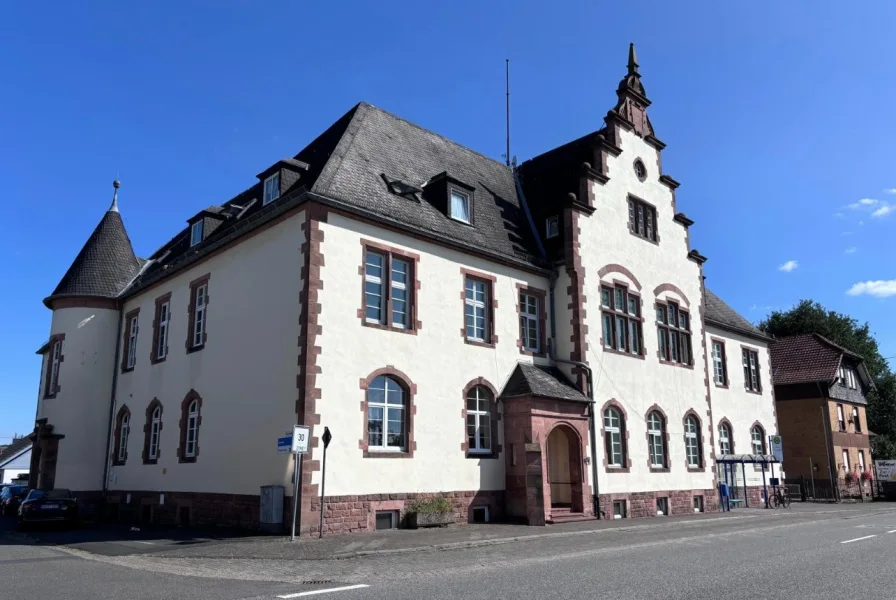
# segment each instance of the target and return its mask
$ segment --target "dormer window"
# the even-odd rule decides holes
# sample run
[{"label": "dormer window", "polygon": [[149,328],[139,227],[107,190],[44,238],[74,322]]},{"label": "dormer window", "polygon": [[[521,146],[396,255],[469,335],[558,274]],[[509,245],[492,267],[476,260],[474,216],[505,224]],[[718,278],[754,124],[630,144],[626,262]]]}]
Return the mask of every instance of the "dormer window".
[{"label": "dormer window", "polygon": [[266,205],[280,196],[280,174],[278,172],[265,179],[264,184],[263,201],[263,205]]},{"label": "dormer window", "polygon": [[449,214],[450,218],[466,223],[470,223],[470,196],[453,188],[451,191],[450,204],[450,210]]},{"label": "dormer window", "polygon": [[192,224],[191,228],[190,241],[190,245],[191,247],[195,246],[201,242],[203,237],[203,221],[201,220]]},{"label": "dormer window", "polygon": [[549,239],[559,236],[559,216],[553,216],[546,219],[546,238]]}]

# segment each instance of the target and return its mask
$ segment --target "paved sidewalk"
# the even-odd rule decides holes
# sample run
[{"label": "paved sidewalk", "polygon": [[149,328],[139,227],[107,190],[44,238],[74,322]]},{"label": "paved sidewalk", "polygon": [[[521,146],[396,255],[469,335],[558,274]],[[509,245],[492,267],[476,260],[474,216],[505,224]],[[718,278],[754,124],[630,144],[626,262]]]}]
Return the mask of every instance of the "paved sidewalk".
[{"label": "paved sidewalk", "polygon": [[556,537],[574,536],[624,530],[640,530],[670,527],[697,527],[714,523],[747,519],[780,518],[822,515],[847,518],[880,510],[896,510],[896,505],[826,505],[808,504],[795,506],[789,510],[773,510],[754,508],[744,508],[729,512],[642,519],[587,521],[539,527],[497,524],[465,525],[442,528],[414,530],[397,530],[318,537],[304,537],[292,542],[282,537],[249,538],[202,545],[175,547],[153,552],[154,556],[173,558],[228,558],[302,560],[334,560],[373,555],[382,555],[431,550],[440,550],[500,544]]}]

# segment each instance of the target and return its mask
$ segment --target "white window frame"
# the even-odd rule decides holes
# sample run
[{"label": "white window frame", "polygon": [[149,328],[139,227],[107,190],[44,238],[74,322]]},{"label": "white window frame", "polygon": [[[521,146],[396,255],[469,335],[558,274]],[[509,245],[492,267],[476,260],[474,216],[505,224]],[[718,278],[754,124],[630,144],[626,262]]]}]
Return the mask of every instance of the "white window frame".
[{"label": "white window frame", "polygon": [[539,297],[521,290],[519,297],[520,309],[520,317],[521,339],[524,350],[536,353],[540,352],[540,339],[541,333]]},{"label": "white window frame", "polygon": [[[387,276],[387,256],[383,253],[365,250],[365,319],[367,323],[385,324],[387,317],[386,312],[387,306],[385,290],[383,283]],[[370,303],[370,297],[375,297],[377,293],[368,291],[368,284],[376,286],[378,291],[379,301],[378,305]],[[379,266],[380,276],[371,273],[371,268],[375,268],[378,266],[371,262],[371,257],[377,257],[381,261]],[[370,317],[367,313],[368,308],[377,308],[381,317],[377,318]]]},{"label": "white window frame", "polygon": [[185,439],[184,442],[184,456],[190,458],[196,457],[196,448],[198,433],[199,411],[199,404],[197,399],[193,399],[188,407],[187,413]]},{"label": "white window frame", "polygon": [[727,385],[727,381],[725,365],[724,346],[723,342],[718,342],[712,341],[712,356],[713,364],[714,380],[717,385],[723,386]]},{"label": "white window frame", "polygon": [[147,454],[147,458],[150,460],[154,460],[158,458],[158,453],[160,440],[161,412],[161,407],[157,406],[153,410],[151,417],[150,434],[150,439]]},{"label": "white window frame", "polygon": [[130,413],[126,412],[122,417],[120,423],[119,445],[118,450],[118,460],[123,462],[126,458],[126,454],[129,435]]},{"label": "white window frame", "polygon": [[751,447],[754,455],[762,455],[765,449],[764,440],[764,430],[756,426],[751,429]]},{"label": "white window frame", "polygon": [[619,410],[611,406],[604,411],[604,428],[607,445],[607,467],[616,468],[623,468],[626,461],[625,450],[623,443],[623,416]]},{"label": "white window frame", "polygon": [[696,418],[692,416],[688,416],[685,420],[685,439],[687,463],[689,468],[700,468],[701,464],[700,455],[700,445],[698,435],[700,427]]},{"label": "white window frame", "polygon": [[743,365],[745,376],[745,389],[755,392],[761,392],[761,383],[758,360],[758,351],[746,348],[742,350]]},{"label": "white window frame", "polygon": [[[411,296],[410,281],[412,269],[411,261],[399,258],[391,257],[389,263],[390,296],[392,300],[391,313],[390,317],[392,326],[397,328],[404,329],[408,327],[410,322]],[[404,298],[404,312],[399,312],[396,308],[396,291],[403,292]],[[394,267],[397,265],[404,265],[404,282],[396,280],[395,276],[396,272],[402,272]],[[404,315],[401,320],[396,320],[396,315]]]},{"label": "white window frame", "polygon": [[194,308],[193,321],[191,324],[192,330],[192,348],[197,348],[203,345],[204,339],[207,306],[206,301],[208,290],[208,283],[203,283],[195,288]]},{"label": "white window frame", "polygon": [[[456,189],[450,189],[449,206],[449,217],[454,220],[464,223],[469,224],[471,223],[471,209],[470,194]],[[455,197],[463,200],[463,204],[465,208],[466,218],[463,218],[455,213],[454,205]]]},{"label": "white window frame", "polygon": [[[491,412],[493,404],[492,394],[483,386],[475,386],[468,392],[466,400],[467,404],[467,431],[468,453],[487,454],[491,453],[493,444],[491,426]],[[469,408],[472,400],[475,408]]]},{"label": "white window frame", "polygon": [[129,325],[126,364],[126,369],[134,369],[136,362],[136,349],[138,329],[138,315],[135,315],[130,318]]},{"label": "white window frame", "polygon": [[62,341],[56,341],[53,346],[49,367],[50,369],[50,375],[48,385],[45,395],[55,395],[58,382],[58,378],[61,353]]},{"label": "white window frame", "polygon": [[[648,414],[649,459],[652,468],[665,468],[666,466],[664,430],[665,426],[664,420],[660,414],[655,411]],[[652,422],[655,416],[658,427]],[[658,457],[659,461],[653,460]]]},{"label": "white window frame", "polygon": [[[480,342],[488,342],[490,329],[488,305],[490,301],[490,287],[487,282],[471,277],[465,277],[465,333],[468,340]],[[477,299],[480,285],[482,300]],[[472,326],[468,321],[472,317]],[[476,324],[481,320],[481,326]]]},{"label": "white window frame", "polygon": [[844,449],[842,451],[843,468],[845,473],[850,472],[850,466],[848,450]]},{"label": "white window frame", "polygon": [[866,470],[865,456],[863,450],[858,450],[858,466],[860,470],[860,473],[864,473]]},{"label": "white window frame", "polygon": [[156,351],[156,358],[160,360],[167,357],[167,352],[168,336],[170,317],[170,301],[166,300],[159,305],[158,336]]},{"label": "white window frame", "polygon": [[731,454],[731,431],[729,426],[725,423],[719,423],[719,433],[720,453],[724,455],[727,454]]},{"label": "white window frame", "polygon": [[191,247],[195,246],[201,242],[203,237],[203,221],[199,220],[191,225],[190,236],[190,245]]},{"label": "white window frame", "polygon": [[545,225],[546,235],[546,239],[551,239],[559,235],[559,216],[555,216],[547,217]]},{"label": "white window frame", "polygon": [[280,194],[280,173],[278,172],[268,177],[264,180],[263,197],[263,206],[279,198]]},{"label": "white window frame", "polygon": [[842,404],[837,404],[838,422],[838,430],[842,432],[847,430],[846,422],[845,417],[844,408]]},{"label": "white window frame", "polygon": [[[368,429],[368,450],[378,452],[406,452],[409,434],[407,419],[407,392],[398,380],[386,375],[377,377],[368,388],[368,412],[366,416]],[[372,443],[369,429],[371,409],[382,409],[381,444]],[[391,413],[398,413],[400,419],[403,444],[399,445],[389,445],[388,425]],[[371,390],[380,390],[375,387],[381,379],[383,380],[382,401],[376,401],[372,400]],[[390,394],[395,395],[395,391],[389,389],[389,380],[397,387],[399,403],[390,403]]]}]

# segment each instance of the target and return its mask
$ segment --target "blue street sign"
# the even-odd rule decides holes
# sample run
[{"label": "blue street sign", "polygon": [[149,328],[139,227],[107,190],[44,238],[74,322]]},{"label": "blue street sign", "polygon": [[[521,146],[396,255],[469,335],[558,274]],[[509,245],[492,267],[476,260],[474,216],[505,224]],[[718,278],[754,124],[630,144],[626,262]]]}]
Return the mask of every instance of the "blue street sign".
[{"label": "blue street sign", "polygon": [[277,437],[277,449],[278,453],[291,453],[292,447],[292,434],[282,437]]}]

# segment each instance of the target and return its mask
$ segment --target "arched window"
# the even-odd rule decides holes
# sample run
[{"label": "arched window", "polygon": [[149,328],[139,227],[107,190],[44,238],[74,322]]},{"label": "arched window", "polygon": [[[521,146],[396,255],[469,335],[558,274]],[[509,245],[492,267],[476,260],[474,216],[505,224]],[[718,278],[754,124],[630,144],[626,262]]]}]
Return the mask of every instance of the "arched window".
[{"label": "arched window", "polygon": [[406,392],[402,385],[394,378],[382,375],[375,378],[368,388],[368,449],[374,451],[407,451],[407,437]]},{"label": "arched window", "polygon": [[685,440],[687,463],[689,468],[698,468],[702,466],[700,442],[700,429],[698,421],[694,416],[690,415],[685,418]]},{"label": "arched window", "polygon": [[130,424],[130,410],[124,405],[120,410],[117,419],[115,433],[115,441],[116,445],[113,451],[113,463],[122,465],[126,462],[127,456],[127,448],[129,436]]},{"label": "arched window", "polygon": [[732,454],[731,433],[731,427],[726,423],[720,423],[719,428],[719,439],[720,453],[723,455]]},{"label": "arched window", "polygon": [[666,468],[665,443],[665,423],[663,418],[658,411],[653,411],[648,416],[648,431],[649,453],[650,466],[653,468]]},{"label": "arched window", "polygon": [[765,437],[763,428],[759,424],[752,426],[751,432],[752,454],[757,455],[762,455],[766,454]]},{"label": "arched window", "polygon": [[625,424],[624,419],[619,410],[613,407],[608,407],[604,412],[604,434],[607,462],[607,466],[613,468],[621,468],[626,466],[626,450],[624,444],[624,432]]},{"label": "arched window", "polygon": [[152,412],[151,417],[149,446],[148,453],[148,458],[155,461],[158,457],[159,451],[159,443],[161,424],[161,406],[156,406]]},{"label": "arched window", "polygon": [[186,435],[184,455],[187,457],[195,457],[196,453],[196,444],[198,432],[199,406],[197,400],[192,400],[188,406],[186,426]]},{"label": "arched window", "polygon": [[492,451],[491,427],[492,413],[491,415],[493,401],[491,392],[483,386],[474,386],[467,394],[467,423],[468,449],[470,453],[488,453]]}]

